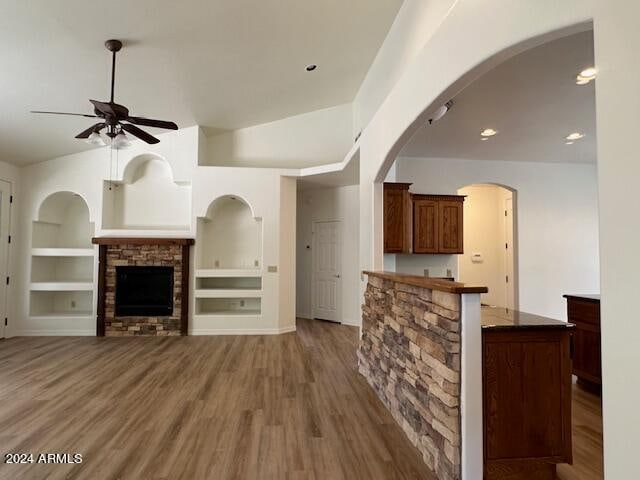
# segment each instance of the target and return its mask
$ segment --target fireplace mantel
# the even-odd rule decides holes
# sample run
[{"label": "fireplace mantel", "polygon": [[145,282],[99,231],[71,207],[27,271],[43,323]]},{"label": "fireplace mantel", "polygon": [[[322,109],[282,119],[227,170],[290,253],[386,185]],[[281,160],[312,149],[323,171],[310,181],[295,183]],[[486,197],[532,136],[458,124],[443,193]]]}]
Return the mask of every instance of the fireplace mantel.
[{"label": "fireplace mantel", "polygon": [[131,245],[180,245],[182,246],[187,245],[189,246],[194,244],[195,240],[192,238],[164,238],[142,237],[130,238],[132,237],[92,237],[92,243],[96,245],[120,245],[124,244]]},{"label": "fireplace mantel", "polygon": [[[193,238],[113,237],[97,237],[92,239],[92,243],[99,246],[98,304],[97,313],[97,336],[166,335],[188,335],[189,277],[190,251],[195,242]],[[172,315],[162,316],[116,316],[116,268],[120,266],[169,266],[174,268],[174,306]]]}]

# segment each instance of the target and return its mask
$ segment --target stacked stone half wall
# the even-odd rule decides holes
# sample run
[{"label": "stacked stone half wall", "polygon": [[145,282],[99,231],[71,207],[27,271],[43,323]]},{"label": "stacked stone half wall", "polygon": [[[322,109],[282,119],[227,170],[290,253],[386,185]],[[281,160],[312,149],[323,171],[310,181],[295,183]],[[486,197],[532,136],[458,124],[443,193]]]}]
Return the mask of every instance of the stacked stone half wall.
[{"label": "stacked stone half wall", "polygon": [[358,353],[359,369],[414,445],[420,451],[427,466],[442,480],[456,480],[460,478],[460,311],[460,295],[437,291],[396,282],[386,279],[370,276],[365,295],[363,314],[362,337]]}]

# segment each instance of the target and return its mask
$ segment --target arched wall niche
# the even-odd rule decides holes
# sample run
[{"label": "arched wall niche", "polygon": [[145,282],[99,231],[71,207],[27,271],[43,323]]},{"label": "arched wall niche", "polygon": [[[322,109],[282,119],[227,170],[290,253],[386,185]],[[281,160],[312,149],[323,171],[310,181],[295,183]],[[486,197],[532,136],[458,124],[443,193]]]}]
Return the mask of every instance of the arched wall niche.
[{"label": "arched wall niche", "polygon": [[210,204],[204,217],[198,218],[198,223],[196,247],[196,260],[198,269],[261,269],[263,244],[262,219],[254,216],[253,209],[247,201],[236,195],[226,195],[217,198]]},{"label": "arched wall niche", "polygon": [[190,231],[191,201],[191,183],[174,181],[173,171],[168,161],[159,155],[147,153],[134,157],[126,166],[123,172],[122,181],[105,181],[103,192],[103,229],[158,230]]},{"label": "arched wall niche", "polygon": [[39,208],[37,218],[33,223],[32,248],[91,248],[91,239],[94,233],[94,224],[91,220],[88,206],[84,199],[78,194],[70,191],[55,192],[44,199]]}]

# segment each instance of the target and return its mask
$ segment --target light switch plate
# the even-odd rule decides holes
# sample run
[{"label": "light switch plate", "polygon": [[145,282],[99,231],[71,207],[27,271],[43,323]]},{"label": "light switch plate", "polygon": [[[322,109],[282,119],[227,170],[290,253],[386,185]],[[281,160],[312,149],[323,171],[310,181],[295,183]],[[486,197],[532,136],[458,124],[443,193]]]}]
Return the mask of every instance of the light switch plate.
[{"label": "light switch plate", "polygon": [[277,273],[279,267],[271,265],[269,266],[268,267],[268,272],[271,273]]}]

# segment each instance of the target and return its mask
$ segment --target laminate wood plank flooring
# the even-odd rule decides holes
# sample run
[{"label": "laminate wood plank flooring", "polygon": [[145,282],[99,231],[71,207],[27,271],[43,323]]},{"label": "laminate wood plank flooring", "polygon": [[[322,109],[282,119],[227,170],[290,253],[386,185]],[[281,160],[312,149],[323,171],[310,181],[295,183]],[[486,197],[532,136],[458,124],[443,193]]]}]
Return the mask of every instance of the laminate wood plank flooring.
[{"label": "laminate wood plank flooring", "polygon": [[0,341],[0,453],[82,453],[82,464],[43,464],[9,465],[0,463],[0,479],[217,479],[366,480],[434,479],[413,447],[356,368],[357,328],[299,319],[297,333],[274,336],[162,337],[112,338],[64,337],[23,337]]},{"label": "laminate wood plank flooring", "polygon": [[603,455],[603,440],[602,417],[601,397],[586,390],[574,383],[573,387],[572,406],[573,454],[573,465],[562,464],[557,466],[557,476],[559,480],[604,480]]}]

